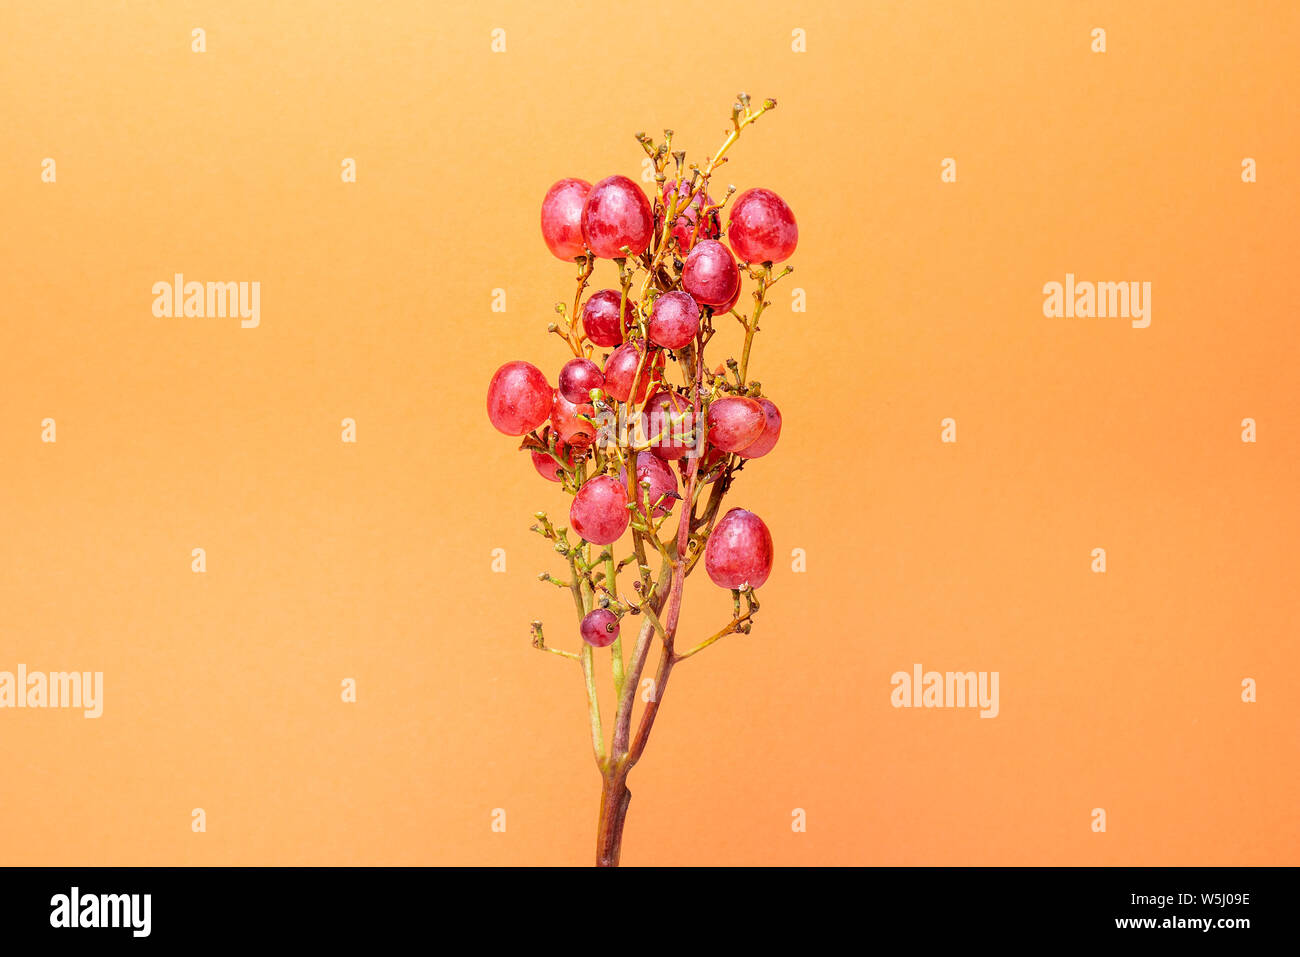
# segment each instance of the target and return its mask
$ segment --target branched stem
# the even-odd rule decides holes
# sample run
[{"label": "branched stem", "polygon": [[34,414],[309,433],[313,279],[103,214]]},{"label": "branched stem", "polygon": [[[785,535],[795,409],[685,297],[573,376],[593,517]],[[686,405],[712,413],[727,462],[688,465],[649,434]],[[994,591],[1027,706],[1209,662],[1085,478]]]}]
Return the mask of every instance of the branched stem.
[{"label": "branched stem", "polygon": [[742,385],[747,381],[747,371],[754,337],[758,329],[759,319],[766,303],[765,297],[771,278],[771,263],[764,263],[758,280],[755,295],[756,303],[750,318],[746,325],[745,337],[741,361],[739,368],[739,379]]},{"label": "branched stem", "polygon": [[[591,473],[617,476],[624,469],[633,554],[617,560],[611,547],[595,555],[585,540],[571,545],[567,528],[555,528],[542,512],[533,526],[570,565],[567,581],[542,572],[539,579],[570,591],[579,621],[599,607],[627,622],[629,615],[642,617],[627,658],[621,635],[611,642],[611,673],[616,703],[608,749],[596,684],[593,646],[585,642],[578,653],[547,647],[539,621],[533,627],[533,647],[580,662],[583,674],[593,751],[602,780],[597,846],[597,864],[617,866],[629,800],[628,773],[644,754],[673,667],[731,634],[749,632],[758,604],[751,589],[735,592],[732,620],[715,634],[680,653],[675,646],[682,612],[685,582],[700,561],[725,497],[745,461],[728,453],[703,472],[701,449],[681,461],[683,488],[674,535],[665,534],[676,492],[651,497],[638,472],[638,455],[649,454],[672,433],[668,424],[655,436],[640,428],[640,420],[661,388],[690,407],[695,434],[700,437],[708,405],[722,395],[761,395],[761,384],[747,380],[753,343],[771,286],[791,270],[774,277],[771,263],[744,265],[756,285],[755,304],[748,318],[730,310],[745,329],[740,361],[727,360],[730,376],[709,371],[704,355],[717,318],[706,310],[694,340],[674,353],[682,385],[670,386],[648,336],[647,323],[655,296],[681,288],[680,265],[673,253],[684,254],[674,231],[683,211],[695,216],[691,247],[699,240],[704,222],[716,222],[736,191],[730,185],[719,203],[706,198],[711,179],[745,128],[777,105],[772,99],[755,108],[743,92],[731,112],[731,127],[719,149],[701,166],[685,164],[685,153],[673,150],[671,129],[659,145],[642,132],[636,136],[654,168],[656,225],[647,248],[634,255],[626,245],[615,260],[619,270],[619,322],[626,310],[634,314],[626,338],[642,342],[627,402],[595,399],[598,412],[638,422],[635,437],[621,423],[617,440],[576,452],[560,447],[554,429],[529,432],[521,447],[554,458],[564,490],[576,494]],[[581,324],[582,297],[593,273],[594,256],[577,256],[578,276],[572,307],[556,306],[566,325],[552,324],[551,331],[563,337],[575,356],[592,356],[593,348]],[[636,700],[655,640],[661,645],[651,689],[634,730]],[[634,564],[632,588],[620,596],[617,575]],[[634,305],[632,283],[642,269],[645,273]],[[675,187],[668,190],[669,162],[675,165]],[[657,576],[648,561],[654,552],[660,560]],[[703,486],[712,483],[706,499]]]}]

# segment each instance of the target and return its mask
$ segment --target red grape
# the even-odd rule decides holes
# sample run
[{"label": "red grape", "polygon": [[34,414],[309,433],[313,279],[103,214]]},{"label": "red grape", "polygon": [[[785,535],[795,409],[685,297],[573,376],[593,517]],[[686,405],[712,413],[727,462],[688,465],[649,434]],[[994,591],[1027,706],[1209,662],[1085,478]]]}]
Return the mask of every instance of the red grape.
[{"label": "red grape", "polygon": [[[671,512],[679,496],[677,480],[670,467],[660,459],[648,452],[637,453],[637,473],[636,480],[639,485],[649,482],[648,490],[643,487],[638,490],[639,505],[643,510],[653,506],[653,517],[658,518],[665,516]],[[619,481],[626,487],[627,476],[625,468],[620,471]]]},{"label": "red grape", "polygon": [[646,405],[647,427],[647,438],[651,440],[651,451],[655,456],[667,460],[674,460],[683,458],[693,445],[692,405],[687,399],[670,391],[660,391]]},{"label": "red grape", "polygon": [[763,407],[754,399],[740,396],[730,396],[713,401],[709,407],[707,415],[708,428],[707,437],[711,444],[727,452],[739,452],[757,440],[763,432],[766,420]]},{"label": "red grape", "polygon": [[556,391],[550,419],[551,427],[562,442],[577,449],[584,449],[595,440],[596,427],[578,416],[582,415],[594,417],[595,411],[592,404],[574,404]]},{"label": "red grape", "polygon": [[611,544],[620,538],[629,525],[630,519],[627,503],[626,487],[610,476],[600,475],[589,480],[577,491],[570,509],[570,523],[584,540],[599,545]]},{"label": "red grape", "polygon": [[604,376],[599,367],[588,358],[575,358],[570,360],[561,368],[558,378],[558,391],[564,398],[573,403],[581,404],[590,402],[590,390],[603,388]]},{"label": "red grape", "polygon": [[[531,452],[532,461],[535,468],[542,477],[555,482],[561,482],[562,468],[555,458],[546,452],[534,449]],[[572,454],[562,444],[557,446],[556,453],[571,467],[573,463]]]},{"label": "red grape", "polygon": [[712,313],[716,316],[725,316],[734,308],[739,300],[742,291],[743,283],[737,281],[736,290],[728,301],[718,306],[712,307]]},{"label": "red grape", "polygon": [[513,436],[523,435],[543,423],[550,414],[553,391],[542,372],[530,363],[522,361],[513,361],[502,365],[495,373],[490,383],[487,398],[487,412],[494,427],[505,434]]},{"label": "red grape", "polygon": [[[703,191],[697,193],[689,205],[681,206],[691,194],[690,182],[684,181],[680,182],[670,181],[665,184],[664,193],[666,203],[673,203],[673,192],[677,191],[679,208],[669,233],[677,240],[679,250],[683,255],[690,251],[695,240],[716,239],[721,235],[720,217],[717,210],[710,211],[700,224],[696,236],[696,224],[702,210],[714,204],[712,199]],[[662,218],[666,211],[661,209],[656,224],[657,228],[662,226]]]},{"label": "red grape", "polygon": [[738,508],[732,508],[717,524],[710,535],[706,546],[705,557],[706,570],[711,580],[720,587],[734,589],[746,584],[754,588],[761,587],[769,577],[774,560],[774,547],[770,533],[764,522],[754,513]]},{"label": "red grape", "polygon": [[[705,450],[700,459],[697,471],[697,483],[709,484],[721,476],[721,469],[711,476],[708,473],[726,459],[729,455],[722,450],[706,443]],[[685,479],[689,459],[683,459],[677,464]]]},{"label": "red grape", "polygon": [[780,262],[794,254],[798,239],[798,229],[792,210],[775,192],[758,188],[745,191],[734,202],[730,211],[728,237],[737,255],[749,263]]},{"label": "red grape", "polygon": [[652,379],[658,378],[664,367],[664,356],[662,351],[654,350],[642,367],[635,396],[632,395],[633,381],[637,374],[637,365],[641,363],[642,345],[641,340],[632,340],[619,347],[606,360],[604,370],[606,393],[617,401],[639,403],[644,400]]},{"label": "red grape", "polygon": [[681,275],[682,286],[699,304],[715,306],[728,302],[735,294],[740,282],[739,270],[731,253],[723,244],[715,240],[705,240],[696,245],[686,258]]},{"label": "red grape", "polygon": [[545,195],[541,209],[541,228],[544,240],[551,253],[562,260],[572,260],[585,253],[581,229],[581,214],[591,187],[586,181],[574,178],[566,178],[554,183]]},{"label": "red grape", "polygon": [[624,305],[621,322],[619,315],[619,308],[622,297],[620,290],[604,289],[591,295],[584,305],[582,312],[582,323],[586,336],[595,345],[605,347],[616,346],[623,342],[624,330],[633,326],[636,305],[629,299]]},{"label": "red grape", "polygon": [[654,301],[647,327],[650,342],[668,349],[678,349],[692,341],[698,331],[700,322],[700,308],[689,294],[679,291],[671,291],[660,296]]},{"label": "red grape", "polygon": [[776,405],[768,399],[761,397],[758,401],[763,408],[765,420],[762,432],[758,438],[739,452],[743,458],[750,459],[761,457],[769,453],[776,445],[780,435],[782,423],[782,417]]},{"label": "red grape", "polygon": [[580,624],[580,634],[584,641],[596,648],[603,648],[609,646],[619,636],[620,624],[619,619],[613,613],[606,609],[595,609],[585,615]]},{"label": "red grape", "polygon": [[652,236],[653,221],[650,203],[641,189],[635,182],[625,176],[613,176],[602,180],[593,187],[588,195],[581,214],[581,232],[587,247],[597,257],[615,259],[625,257],[621,247],[628,246],[632,255],[638,255],[648,247]]}]

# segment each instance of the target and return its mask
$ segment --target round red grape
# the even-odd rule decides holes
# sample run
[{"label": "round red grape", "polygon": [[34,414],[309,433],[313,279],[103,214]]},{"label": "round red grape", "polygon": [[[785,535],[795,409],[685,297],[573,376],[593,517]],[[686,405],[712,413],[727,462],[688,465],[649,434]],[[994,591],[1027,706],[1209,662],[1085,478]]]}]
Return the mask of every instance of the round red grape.
[{"label": "round red grape", "polygon": [[687,292],[671,291],[660,296],[654,301],[647,327],[650,342],[668,349],[678,349],[692,341],[698,331],[700,322],[700,310],[698,304]]},{"label": "round red grape", "polygon": [[[699,224],[697,236],[696,223],[702,211],[713,204],[713,200],[703,191],[698,192],[690,203],[683,207],[679,204],[685,203],[691,192],[690,182],[684,181],[680,182],[670,181],[664,186],[664,195],[667,203],[673,202],[673,192],[677,191],[679,207],[669,233],[676,238],[679,249],[683,255],[690,251],[695,241],[707,239],[717,239],[721,234],[720,218],[717,210],[710,211]],[[662,217],[667,210],[661,210],[656,221],[656,228],[662,227]]]},{"label": "round red grape", "polygon": [[758,438],[739,452],[743,458],[750,459],[761,457],[769,453],[776,445],[780,435],[782,423],[782,417],[776,405],[767,398],[761,398],[757,401],[763,408],[765,419],[763,429]]},{"label": "round red grape", "polygon": [[[706,443],[705,450],[701,457],[697,471],[697,483],[710,484],[721,476],[721,469],[712,475],[708,474],[728,457],[728,453],[711,445]],[[685,479],[687,472],[689,459],[683,459],[677,464]]]},{"label": "round red grape", "polygon": [[587,248],[597,257],[611,259],[623,258],[622,246],[629,247],[631,255],[638,255],[648,247],[652,236],[653,221],[650,203],[641,189],[635,182],[625,176],[612,176],[597,182],[588,195],[581,214],[581,232]]},{"label": "round red grape", "polygon": [[655,456],[667,460],[682,459],[693,446],[694,432],[692,420],[693,410],[691,404],[687,399],[671,391],[662,391],[653,396],[646,407],[646,436],[651,442],[651,451]]},{"label": "round red grape", "polygon": [[600,475],[589,480],[577,491],[570,509],[570,521],[572,526],[585,541],[600,545],[611,544],[619,539],[629,526],[630,518],[627,503],[626,487],[610,476]]},{"label": "round red grape", "polygon": [[[664,462],[649,452],[637,453],[637,483],[642,486],[638,492],[640,508],[645,509],[653,505],[653,517],[658,518],[665,516],[671,512],[679,496],[677,480],[670,467]],[[619,481],[626,487],[626,467],[620,471]],[[643,487],[648,481],[649,485],[648,490]]]},{"label": "round red grape", "polygon": [[772,569],[774,556],[773,540],[765,523],[753,512],[733,507],[717,524],[710,535],[706,546],[705,557],[706,570],[711,580],[720,587],[734,589],[746,584],[753,588],[759,588],[766,582]]},{"label": "round red grape", "polygon": [[522,361],[513,361],[502,365],[495,373],[490,383],[487,398],[487,411],[493,426],[505,434],[513,436],[523,435],[544,422],[550,414],[553,391],[542,372],[530,363]]},{"label": "round red grape", "polygon": [[590,390],[603,388],[604,376],[599,367],[588,358],[575,358],[570,360],[561,368],[558,378],[558,392],[571,403],[581,404],[590,402]]},{"label": "round red grape", "polygon": [[595,411],[592,403],[574,404],[556,391],[550,419],[551,427],[562,442],[576,449],[584,449],[594,441],[597,429],[592,423],[584,420],[580,416],[594,417]]},{"label": "round red grape", "polygon": [[734,308],[739,300],[743,286],[743,282],[737,282],[736,290],[728,301],[718,306],[712,307],[712,313],[716,316],[725,316]]},{"label": "round red grape", "polygon": [[[532,463],[539,474],[544,478],[558,483],[562,481],[562,468],[555,458],[546,452],[534,449],[531,452]],[[557,446],[556,452],[565,462],[567,466],[572,467],[573,463],[572,454],[562,444]]]},{"label": "round red grape", "polygon": [[729,396],[715,401],[709,406],[707,417],[708,427],[707,438],[711,444],[727,452],[739,452],[757,440],[764,430],[766,417],[762,406],[752,398],[737,396]]},{"label": "round red grape", "polygon": [[635,305],[630,299],[624,304],[622,317],[620,321],[619,308],[622,297],[620,290],[606,289],[592,294],[585,303],[582,312],[582,323],[586,336],[595,345],[605,347],[616,346],[623,342],[624,330],[631,327],[634,321]]},{"label": "round red grape", "polygon": [[739,271],[734,258],[726,246],[715,240],[705,240],[696,245],[686,258],[682,271],[681,280],[683,288],[700,304],[714,306],[720,305],[732,299],[738,288],[740,281]]},{"label": "round red grape", "polygon": [[584,616],[580,625],[580,633],[583,640],[593,647],[602,648],[609,646],[619,636],[620,624],[619,619],[607,609],[595,609]]},{"label": "round red grape", "polygon": [[662,351],[654,350],[641,369],[636,395],[632,396],[633,381],[636,377],[638,366],[641,362],[642,344],[640,340],[633,340],[622,345],[606,359],[604,371],[606,393],[618,401],[638,403],[644,400],[652,380],[658,378],[664,367],[664,356]]},{"label": "round red grape", "polygon": [[551,253],[562,260],[572,260],[585,253],[581,229],[581,219],[582,211],[592,185],[577,178],[566,178],[554,183],[545,195],[541,209],[541,228],[544,240]]},{"label": "round red grape", "polygon": [[798,239],[798,229],[792,210],[776,193],[766,189],[757,188],[745,191],[734,202],[730,211],[728,236],[735,253],[749,263],[782,262],[794,253]]}]

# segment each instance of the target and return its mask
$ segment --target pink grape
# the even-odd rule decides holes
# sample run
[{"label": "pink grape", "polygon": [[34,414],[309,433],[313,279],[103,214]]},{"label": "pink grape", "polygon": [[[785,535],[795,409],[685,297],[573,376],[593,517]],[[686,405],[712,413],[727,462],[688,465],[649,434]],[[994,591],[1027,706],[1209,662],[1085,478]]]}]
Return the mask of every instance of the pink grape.
[{"label": "pink grape", "polygon": [[587,248],[597,257],[611,259],[623,258],[622,246],[630,247],[630,255],[638,255],[648,247],[652,236],[653,224],[651,206],[643,191],[635,182],[625,176],[612,176],[597,182],[588,195],[581,214],[581,232]]},{"label": "pink grape", "polygon": [[654,302],[648,322],[648,334],[651,342],[668,349],[678,349],[692,341],[698,331],[700,323],[700,308],[689,294],[679,291],[672,291],[659,296]]},{"label": "pink grape", "polygon": [[743,458],[750,459],[761,457],[769,453],[776,445],[780,435],[782,423],[782,417],[776,405],[768,399],[761,397],[758,401],[763,408],[765,419],[763,429],[758,438],[739,452]]},{"label": "pink grape", "polygon": [[574,358],[565,363],[558,376],[558,392],[571,403],[581,404],[590,402],[590,390],[603,388],[604,376],[599,367],[588,358]]},{"label": "pink grape", "polygon": [[[533,449],[531,453],[532,462],[536,470],[542,477],[554,482],[561,482],[562,469],[556,459],[546,452]],[[573,463],[572,454],[561,443],[556,450],[557,454],[571,467]]]},{"label": "pink grape", "polygon": [[711,444],[727,452],[739,452],[757,440],[764,430],[766,419],[763,407],[754,399],[740,396],[729,396],[714,401],[709,407],[707,415],[708,430],[707,437]]},{"label": "pink grape", "polygon": [[604,347],[617,346],[623,342],[624,330],[632,325],[635,312],[635,306],[630,299],[624,304],[621,322],[619,314],[619,308],[622,297],[620,290],[604,289],[591,295],[584,305],[582,312],[582,323],[586,336],[595,345]]},{"label": "pink grape", "polygon": [[638,403],[643,401],[648,391],[651,380],[659,377],[664,367],[664,357],[662,351],[654,350],[641,369],[636,395],[632,396],[633,381],[636,377],[643,349],[641,340],[632,340],[619,347],[606,359],[604,371],[606,393],[618,401]]},{"label": "pink grape", "polygon": [[541,209],[541,229],[545,243],[553,255],[563,260],[572,260],[585,253],[581,229],[582,210],[592,187],[586,181],[575,178],[565,178],[553,184],[545,195]]},{"label": "pink grape", "polygon": [[583,415],[593,417],[595,413],[593,404],[574,404],[556,391],[550,418],[551,427],[562,442],[576,449],[584,449],[594,441],[596,433],[595,425],[579,417]]},{"label": "pink grape", "polygon": [[580,633],[583,640],[593,647],[602,648],[609,646],[619,636],[620,624],[619,619],[613,613],[606,609],[595,609],[585,615],[580,624]]},{"label": "pink grape", "polygon": [[589,542],[600,545],[611,544],[619,539],[626,530],[630,522],[626,487],[610,476],[600,475],[589,480],[577,491],[570,509],[570,523],[582,538]]},{"label": "pink grape", "polygon": [[726,302],[712,309],[713,315],[718,316],[725,316],[734,308],[739,300],[742,291],[743,283],[738,282],[735,291],[730,299]]},{"label": "pink grape", "polygon": [[798,240],[798,229],[792,209],[775,193],[767,189],[757,188],[744,191],[734,202],[730,211],[728,237],[734,250],[741,259],[751,263],[780,262],[789,258],[795,251]]},{"label": "pink grape", "polygon": [[670,391],[660,391],[652,398],[645,408],[647,437],[651,439],[651,452],[663,460],[677,460],[685,456],[692,446],[694,430],[690,421],[693,413],[692,405],[687,399]]},{"label": "pink grape", "polygon": [[761,587],[769,577],[773,565],[774,553],[773,541],[765,523],[753,512],[733,507],[716,525],[709,537],[705,553],[705,566],[710,579],[719,587],[736,589],[745,584],[755,588]]},{"label": "pink grape", "polygon": [[[648,452],[637,453],[637,484],[643,486],[648,481],[649,489],[642,487],[637,491],[642,509],[654,506],[652,516],[658,518],[669,515],[679,497],[677,480],[670,467],[660,459]],[[625,468],[620,471],[619,482],[626,487],[627,477]]]},{"label": "pink grape", "polygon": [[682,288],[702,305],[716,306],[728,302],[735,294],[740,282],[739,270],[731,253],[723,244],[715,240],[705,240],[696,245],[686,258],[681,275]]},{"label": "pink grape", "polygon": [[553,391],[542,372],[530,363],[522,361],[513,361],[502,365],[491,378],[487,398],[487,413],[494,427],[505,434],[513,436],[524,435],[544,422],[550,414]]},{"label": "pink grape", "polygon": [[[720,449],[706,443],[705,450],[700,459],[697,471],[697,483],[709,484],[718,479],[722,473],[721,469],[711,476],[709,474],[712,470],[727,458],[728,454]],[[677,464],[685,480],[689,459],[683,459]]]},{"label": "pink grape", "polygon": [[[684,207],[680,206],[691,193],[690,183],[686,181],[679,183],[671,180],[665,184],[664,191],[665,200],[670,204],[673,200],[673,192],[677,191],[679,208],[669,233],[676,238],[679,249],[683,255],[690,251],[695,240],[716,239],[721,235],[721,225],[718,211],[714,210],[708,213],[700,224],[696,236],[696,224],[702,210],[713,204],[713,200],[703,191],[697,193],[692,201]],[[666,210],[660,210],[655,227],[661,227]]]}]

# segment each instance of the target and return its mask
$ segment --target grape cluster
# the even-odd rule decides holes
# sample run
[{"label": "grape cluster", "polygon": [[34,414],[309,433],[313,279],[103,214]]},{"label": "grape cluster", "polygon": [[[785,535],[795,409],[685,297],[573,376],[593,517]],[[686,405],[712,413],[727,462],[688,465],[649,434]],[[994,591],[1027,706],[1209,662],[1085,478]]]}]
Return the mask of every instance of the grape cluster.
[{"label": "grape cluster", "polygon": [[[572,495],[569,524],[585,543],[609,547],[629,531],[653,536],[681,500],[684,489],[672,464],[686,481],[692,458],[699,485],[722,481],[724,493],[742,463],[771,453],[780,435],[782,420],[778,407],[756,384],[743,381],[735,359],[727,363],[736,381],[728,380],[724,368],[703,369],[703,353],[717,317],[732,315],[746,274],[760,281],[754,323],[774,264],[786,261],[795,251],[799,233],[791,208],[771,189],[748,189],[731,202],[724,236],[723,215],[727,200],[716,204],[707,191],[708,174],[680,170],[676,179],[660,174],[653,202],[635,181],[615,174],[595,183],[569,177],[553,184],[542,200],[540,223],[543,240],[554,257],[579,264],[579,298],[597,260],[616,261],[622,287],[594,290],[570,316],[568,341],[575,354],[559,370],[554,387],[539,368],[525,361],[506,362],[492,377],[486,400],[491,423],[506,435],[526,437],[524,445],[541,477],[562,484]],[[763,521],[752,512],[735,507],[716,520],[717,502],[708,516],[697,516],[690,502],[683,505],[694,549],[703,543],[705,569],[715,585],[732,590],[756,589],[767,580],[773,563],[772,537]],[[700,430],[652,435],[640,441],[598,438],[597,411],[681,423],[690,417]],[[579,633],[591,646],[605,647],[617,637],[619,618],[607,603],[585,615]],[[673,386],[665,378],[670,354],[687,381]],[[629,276],[646,271],[637,300]],[[750,320],[735,314],[747,330],[745,366],[749,359]],[[627,478],[630,463],[635,461],[635,480]]]}]

